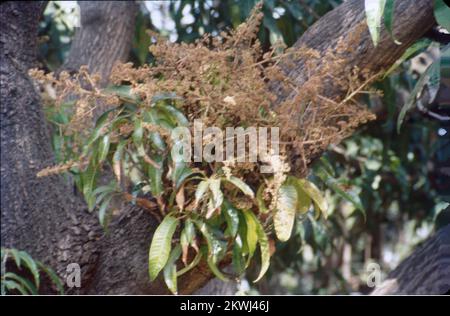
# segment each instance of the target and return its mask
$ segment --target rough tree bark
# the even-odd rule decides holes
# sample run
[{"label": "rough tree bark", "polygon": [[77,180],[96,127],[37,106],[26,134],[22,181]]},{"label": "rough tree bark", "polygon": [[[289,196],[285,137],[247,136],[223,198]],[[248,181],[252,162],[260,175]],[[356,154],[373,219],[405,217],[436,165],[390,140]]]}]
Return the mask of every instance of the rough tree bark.
[{"label": "rough tree bark", "polygon": [[435,235],[428,239],[420,246],[395,269],[389,274],[387,279],[372,292],[372,295],[401,294],[418,295],[435,295],[448,293],[450,290],[450,224],[437,231]]},{"label": "rough tree bark", "polygon": [[117,1],[90,1],[88,2],[80,1],[79,6],[80,6],[81,28],[77,30],[67,59],[62,67],[69,71],[77,71],[83,65],[87,65],[91,72],[99,73],[105,82],[108,78],[112,68],[115,62],[120,61],[124,62],[128,59],[135,29],[135,19],[137,12],[138,6],[135,2]]},{"label": "rough tree bark", "polygon": [[[157,223],[148,213],[136,207],[125,207],[113,223],[108,235],[103,235],[94,216],[86,212],[84,204],[73,193],[61,177],[36,178],[36,172],[54,162],[50,142],[38,97],[27,74],[27,70],[34,65],[38,19],[43,7],[43,3],[23,4],[15,2],[3,3],[0,15],[1,39],[1,56],[0,67],[1,89],[1,245],[27,250],[35,257],[54,267],[60,275],[64,275],[67,263],[79,262],[83,269],[81,293],[104,294],[162,294],[167,292],[161,281],[149,283],[147,272],[148,246]],[[395,35],[403,44],[396,46],[383,30],[380,43],[376,49],[372,46],[367,29],[365,29],[355,50],[349,51],[347,58],[348,69],[358,66],[373,73],[387,69],[404,51],[410,44],[419,38],[435,24],[432,12],[432,0],[405,0],[396,2],[396,18]],[[349,0],[322,18],[302,36],[295,47],[305,46],[313,48],[322,53],[335,48],[339,37],[345,39],[364,24],[363,0]],[[198,269],[187,274],[180,280],[180,292],[193,293],[213,277],[202,264]],[[305,78],[302,72],[305,60],[295,60],[295,68],[286,70],[300,90]],[[342,91],[328,81],[330,97],[340,99]],[[78,41],[91,41],[106,44],[96,34],[92,37],[78,34]],[[92,44],[89,51],[84,54],[82,49],[74,45],[73,52],[79,51],[80,59],[89,54],[96,54],[96,46]],[[88,28],[89,21],[108,18],[95,16],[82,18],[82,24]],[[94,68],[102,59],[88,58],[87,64]],[[115,38],[105,46],[116,45],[115,29],[109,33]],[[112,59],[101,71],[108,72],[112,64]],[[77,60],[68,61],[76,70]],[[338,78],[343,73],[329,74]],[[103,58],[108,58],[108,51],[104,51]],[[286,93],[279,98],[292,97]],[[123,50],[117,57],[123,56]]]},{"label": "rough tree bark", "polygon": [[94,246],[96,237],[95,218],[87,215],[83,202],[73,194],[73,190],[67,184],[62,177],[46,178],[37,178],[36,173],[43,168],[54,163],[54,156],[39,98],[27,73],[29,68],[36,66],[37,32],[39,19],[45,6],[44,2],[23,3],[16,2],[1,4],[0,20],[1,36],[0,42],[1,48],[0,74],[1,88],[1,110],[0,114],[1,134],[1,245],[26,250],[34,257],[39,259],[54,268],[59,275],[64,275],[68,263],[77,262],[82,267],[83,275],[88,279],[97,257],[97,252]]}]

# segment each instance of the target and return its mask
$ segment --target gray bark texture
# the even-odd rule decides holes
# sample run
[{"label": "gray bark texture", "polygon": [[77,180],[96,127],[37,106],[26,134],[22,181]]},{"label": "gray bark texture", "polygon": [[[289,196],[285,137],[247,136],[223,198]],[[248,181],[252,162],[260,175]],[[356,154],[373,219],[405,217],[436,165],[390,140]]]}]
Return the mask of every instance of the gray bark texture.
[{"label": "gray bark texture", "polygon": [[448,293],[450,290],[450,224],[438,230],[435,235],[428,239],[421,245],[395,269],[390,273],[385,281],[372,292],[372,295],[379,295],[394,294],[403,295],[407,294],[412,295],[435,295]]},{"label": "gray bark texture", "polygon": [[[37,27],[45,3],[6,2],[1,4],[0,20],[1,34],[0,70],[1,94],[1,245],[28,251],[31,255],[54,268],[63,279],[68,263],[79,263],[82,268],[81,289],[73,290],[69,289],[68,293],[93,294],[164,294],[168,293],[161,279],[150,284],[147,271],[148,249],[157,221],[140,207],[125,206],[112,224],[108,235],[99,228],[95,215],[87,212],[84,203],[62,177],[37,178],[36,173],[43,168],[54,164],[50,138],[38,95],[27,73],[28,69],[35,66]],[[134,3],[109,2],[92,4],[81,2],[82,27],[77,34],[64,69],[75,70],[86,63],[92,72],[98,72],[107,77],[115,60],[126,60],[132,37],[135,7]],[[403,45],[396,45],[383,29],[380,44],[374,49],[366,27],[356,48],[347,54],[348,69],[358,66],[375,73],[386,69],[396,61],[410,44],[419,38],[435,24],[432,11],[432,0],[405,0],[396,2],[395,36]],[[365,22],[363,0],[349,0],[323,17],[300,38],[295,47],[307,46],[323,53],[335,47],[340,36],[344,39]],[[213,277],[203,262],[198,268],[186,274],[180,280],[179,287],[180,293],[191,294],[203,287]],[[305,79],[303,72],[305,60],[297,59],[294,68],[285,70],[301,89]],[[330,97],[342,97],[338,88],[328,81]],[[279,99],[292,97],[291,93],[284,93]],[[329,74],[338,78],[343,72]],[[448,230],[443,233],[448,239],[449,234]]]}]

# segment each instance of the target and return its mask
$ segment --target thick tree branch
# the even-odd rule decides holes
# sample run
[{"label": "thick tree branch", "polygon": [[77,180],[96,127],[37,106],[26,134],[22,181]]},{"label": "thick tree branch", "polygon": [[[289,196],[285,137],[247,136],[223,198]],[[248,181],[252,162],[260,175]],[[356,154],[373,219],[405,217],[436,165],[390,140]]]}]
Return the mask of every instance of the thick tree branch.
[{"label": "thick tree branch", "polygon": [[439,230],[436,234],[427,240],[420,246],[394,270],[390,273],[385,281],[373,291],[372,295],[400,294],[419,295],[435,295],[448,293],[450,290],[450,223],[448,225]]}]

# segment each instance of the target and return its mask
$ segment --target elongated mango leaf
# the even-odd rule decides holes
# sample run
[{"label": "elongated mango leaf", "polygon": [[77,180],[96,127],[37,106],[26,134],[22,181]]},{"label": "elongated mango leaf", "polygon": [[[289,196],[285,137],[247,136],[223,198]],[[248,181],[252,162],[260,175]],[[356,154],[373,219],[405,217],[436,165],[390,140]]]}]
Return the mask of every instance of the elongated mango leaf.
[{"label": "elongated mango leaf", "polygon": [[195,205],[197,206],[209,187],[209,180],[202,180],[198,185],[195,194]]},{"label": "elongated mango leaf", "polygon": [[253,257],[254,252],[255,252],[258,241],[257,223],[255,220],[254,216],[252,216],[251,211],[244,210],[243,212],[246,222],[247,231],[245,232],[247,233],[246,238],[248,249],[249,255],[248,259],[252,259],[250,258]]},{"label": "elongated mango leaf", "polygon": [[431,71],[430,69],[429,79],[427,85],[428,90],[429,94],[429,98],[427,102],[430,104],[434,101],[440,88],[441,74],[441,56],[438,56],[436,60],[434,62]]},{"label": "elongated mango leaf", "polygon": [[450,32],[450,9],[448,5],[442,0],[434,0],[434,15],[438,24],[444,28],[449,32]]},{"label": "elongated mango leaf", "polygon": [[249,211],[245,211],[246,217],[252,218],[252,221],[255,223],[257,236],[260,249],[261,259],[261,267],[260,272],[257,278],[252,282],[258,282],[264,275],[267,271],[270,265],[270,256],[269,243],[268,238],[264,231],[263,227],[258,219],[253,212]]},{"label": "elongated mango leaf", "polygon": [[180,242],[182,249],[182,260],[185,265],[187,264],[188,249],[189,247],[193,242],[195,238],[195,227],[190,218],[187,218],[184,225],[184,228],[180,236]]},{"label": "elongated mango leaf", "polygon": [[189,122],[183,113],[174,107],[169,105],[167,106],[161,107],[162,109],[174,119],[178,126],[185,126],[185,127],[189,126]]},{"label": "elongated mango leaf", "polygon": [[123,141],[120,141],[113,156],[113,160],[112,162],[113,166],[113,171],[118,183],[120,184],[122,179],[122,159],[124,150],[127,143],[127,141],[125,140],[121,140]]},{"label": "elongated mango leaf", "polygon": [[162,178],[163,174],[163,157],[159,155],[156,155],[152,157],[153,161],[160,167],[158,168],[150,164],[148,166],[148,175],[150,182],[150,189],[152,194],[156,197],[161,195],[163,191],[163,182]]},{"label": "elongated mango leaf", "polygon": [[394,15],[395,4],[395,0],[386,0],[386,2],[384,12],[384,20],[386,28],[388,31],[390,35],[396,44],[400,46],[401,42],[397,41],[393,33]]},{"label": "elongated mango leaf", "polygon": [[178,226],[179,220],[173,217],[174,216],[167,215],[163,220],[154,233],[149,252],[149,272],[150,280],[154,281],[167,262],[168,261],[171,249],[171,244],[172,238],[177,226]]},{"label": "elongated mango leaf", "polygon": [[440,69],[435,69],[441,64],[432,63],[422,74],[417,82],[408,99],[404,105],[403,105],[398,117],[397,122],[397,130],[398,134],[405,117],[407,112],[415,105],[417,97],[422,91],[424,87],[427,83],[430,77],[430,74],[436,71],[440,71]]},{"label": "elongated mango leaf", "polygon": [[111,195],[108,196],[108,197],[104,199],[99,208],[99,212],[98,217],[99,217],[99,221],[101,225],[104,229],[108,229],[107,228],[109,221],[110,214],[107,214],[109,204],[113,196]]},{"label": "elongated mango leaf", "polygon": [[325,198],[315,184],[305,179],[298,179],[299,183],[300,183],[302,188],[306,194],[308,194],[313,201],[316,207],[316,210],[320,211],[324,217],[326,219],[328,215],[327,211],[328,209],[328,204]]},{"label": "elongated mango leaf", "polygon": [[11,280],[4,280],[3,282],[2,280],[2,285],[3,285],[9,290],[15,290],[19,291],[22,295],[28,295],[28,294],[25,289],[24,289],[22,285],[21,285],[15,281]]},{"label": "elongated mango leaf", "polygon": [[233,176],[232,176],[228,179],[229,178],[224,178],[222,179],[231,183],[241,190],[244,194],[252,198],[255,196],[253,191],[245,182],[238,178]]},{"label": "elongated mango leaf", "polygon": [[276,204],[276,208],[275,212],[273,216],[275,232],[277,236],[280,241],[286,241],[290,238],[295,218],[297,203],[298,199],[296,187],[289,185],[283,184],[280,188],[278,192],[278,198]]},{"label": "elongated mango leaf", "polygon": [[186,162],[175,162],[174,165],[174,169],[172,175],[172,180],[175,185],[176,189],[180,188],[184,181],[192,175],[196,174],[196,172],[190,168],[186,166]]},{"label": "elongated mango leaf", "polygon": [[144,130],[142,125],[142,121],[140,119],[136,119],[134,123],[134,127],[133,136],[132,134],[134,144],[138,147],[142,144],[143,134],[144,136]]},{"label": "elongated mango leaf", "polygon": [[3,280],[9,280],[7,279],[13,280],[22,286],[28,294],[35,295],[39,294],[38,293],[36,286],[31,282],[25,278],[21,277],[14,273],[8,272],[7,272],[1,277],[5,279]]},{"label": "elongated mango leaf", "polygon": [[223,205],[222,206],[222,211],[224,215],[225,219],[227,223],[227,227],[224,234],[233,238],[235,237],[238,231],[239,223],[239,217],[237,209],[232,206],[228,201],[224,201]]},{"label": "elongated mango leaf", "polygon": [[226,249],[226,243],[221,241],[214,237],[212,233],[209,231],[208,226],[204,223],[196,221],[196,225],[207,241],[208,249],[207,263],[209,267],[215,276],[219,279],[223,281],[228,281],[228,279],[220,270],[217,265],[220,261],[225,253]]},{"label": "elongated mango leaf", "polygon": [[171,293],[176,295],[178,294],[177,287],[177,277],[176,262],[180,256],[181,254],[181,248],[179,244],[174,247],[164,268],[163,273],[165,282],[168,288],[171,292]]},{"label": "elongated mango leaf", "polygon": [[112,85],[107,87],[103,90],[103,91],[110,94],[116,95],[125,101],[132,103],[138,102],[140,99],[137,95],[132,93],[132,89],[131,85]]},{"label": "elongated mango leaf", "polygon": [[296,210],[298,214],[303,215],[308,212],[311,206],[312,201],[309,195],[305,192],[303,188],[302,183],[298,178],[291,176],[289,176],[286,182],[286,183],[295,187],[297,191],[297,203]]},{"label": "elongated mango leaf", "polygon": [[234,242],[233,244],[232,255],[232,261],[233,267],[237,274],[240,275],[244,273],[245,271],[245,258],[242,251],[242,246],[238,242]]},{"label": "elongated mango leaf", "polygon": [[36,286],[39,287],[40,281],[39,270],[36,262],[35,261],[27,252],[23,251],[19,251],[19,255],[22,261],[25,262],[27,268],[31,273],[33,276]]},{"label": "elongated mango leaf", "polygon": [[97,119],[96,124],[88,139],[86,144],[83,149],[83,155],[86,155],[90,146],[101,136],[105,133],[105,127],[108,123],[108,117],[110,113],[116,110],[115,108],[106,111]]},{"label": "elongated mango leaf", "polygon": [[405,61],[429,46],[431,44],[431,40],[427,39],[421,39],[409,47],[403,54],[386,72],[383,77],[384,78],[385,78],[390,75],[393,71]]},{"label": "elongated mango leaf", "polygon": [[223,202],[223,194],[220,187],[221,181],[220,179],[213,179],[213,178],[209,180],[209,188],[212,194],[212,200],[210,200],[209,208],[207,213],[206,218],[210,218],[214,212],[216,210],[221,207],[221,206]]},{"label": "elongated mango leaf", "polygon": [[8,253],[10,253],[13,257],[15,261],[16,265],[16,266],[20,268],[21,266],[21,261],[20,252],[18,250],[14,249],[9,249]]},{"label": "elongated mango leaf", "polygon": [[110,144],[110,135],[108,134],[104,136],[100,139],[100,140],[98,152],[98,159],[99,163],[103,162],[106,158],[109,152]]},{"label": "elongated mango leaf", "polygon": [[40,269],[46,273],[54,284],[55,284],[59,294],[64,295],[64,286],[61,280],[51,268],[45,265],[38,261],[37,263]]},{"label": "elongated mango leaf", "polygon": [[85,172],[82,173],[83,194],[88,204],[89,209],[92,209],[95,202],[95,199],[92,199],[92,192],[95,185],[95,181],[97,173],[97,167],[95,163],[91,160],[91,161],[88,167]]},{"label": "elongated mango leaf", "polygon": [[324,168],[320,168],[315,174],[322,180],[325,185],[336,193],[344,199],[352,204],[356,209],[360,211],[366,220],[366,212],[359,197],[360,196],[350,194],[343,189],[340,185],[337,179],[333,178]]},{"label": "elongated mango leaf", "polygon": [[366,15],[367,23],[369,30],[374,46],[377,46],[379,40],[381,28],[381,20],[383,16],[386,0],[365,0],[365,11]]}]

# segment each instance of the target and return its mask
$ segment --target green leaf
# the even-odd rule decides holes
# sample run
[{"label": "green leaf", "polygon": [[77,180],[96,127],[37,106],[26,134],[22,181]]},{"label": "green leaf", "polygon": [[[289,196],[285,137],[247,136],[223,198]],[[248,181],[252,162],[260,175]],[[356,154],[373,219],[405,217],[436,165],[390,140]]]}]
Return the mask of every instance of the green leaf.
[{"label": "green leaf", "polygon": [[16,266],[20,268],[21,266],[21,259],[19,251],[15,249],[9,249],[9,251],[8,251],[13,257],[15,261],[16,265]]},{"label": "green leaf", "polygon": [[115,108],[104,112],[97,120],[94,129],[91,134],[87,141],[87,142],[83,149],[83,154],[86,155],[90,146],[105,132],[104,128],[108,123],[108,117],[111,112],[116,110]]},{"label": "green leaf", "polygon": [[362,214],[365,220],[366,218],[366,213],[364,208],[359,197],[360,196],[354,196],[341,188],[337,179],[333,178],[324,168],[320,168],[316,174],[323,182],[326,186],[332,190],[344,199],[352,204],[357,210],[361,211]]},{"label": "green leaf", "polygon": [[189,122],[183,113],[174,107],[169,105],[161,107],[160,108],[174,119],[178,126],[185,126],[185,127],[189,126]]},{"label": "green leaf", "polygon": [[183,162],[175,162],[174,165],[174,170],[172,174],[172,180],[175,185],[176,189],[180,188],[184,181],[190,176],[196,173],[195,171],[185,165],[187,164]]},{"label": "green leaf", "polygon": [[19,251],[19,255],[22,261],[25,262],[26,266],[28,269],[32,274],[33,275],[36,286],[39,287],[40,282],[38,266],[37,265],[33,258],[27,253],[24,251]]},{"label": "green leaf", "polygon": [[385,78],[389,75],[399,66],[406,60],[411,57],[412,57],[417,53],[428,47],[431,43],[431,40],[427,39],[421,39],[409,47],[403,54],[385,73],[383,78]]},{"label": "green leaf", "polygon": [[154,104],[158,103],[159,101],[172,100],[177,100],[175,99],[181,100],[182,98],[178,96],[173,92],[169,92],[167,93],[159,93],[153,96],[151,100],[151,103]]},{"label": "green leaf", "polygon": [[240,275],[244,273],[245,271],[245,259],[243,254],[241,245],[240,245],[236,242],[233,243],[232,255],[232,259],[233,267],[237,274]]},{"label": "green leaf", "polygon": [[144,136],[144,130],[142,126],[142,121],[138,119],[136,119],[134,123],[134,127],[133,136],[132,134],[134,144],[138,147],[142,144],[143,134]]},{"label": "green leaf", "polygon": [[247,230],[246,231],[246,239],[248,250],[249,255],[249,259],[253,256],[256,249],[257,244],[258,240],[257,224],[253,217],[251,213],[251,211],[243,211],[244,217],[245,217]]},{"label": "green leaf", "polygon": [[94,196],[92,194],[93,189],[95,185],[95,181],[97,173],[97,165],[91,160],[87,169],[82,174],[83,195],[88,204],[88,207],[90,210],[93,209],[95,202]]},{"label": "green leaf", "polygon": [[195,237],[195,228],[193,223],[191,219],[189,218],[188,217],[185,221],[184,226],[183,233],[186,237],[186,242],[187,240],[188,244],[192,243]]},{"label": "green leaf", "polygon": [[120,141],[113,156],[113,171],[116,177],[118,183],[121,183],[121,180],[123,176],[122,173],[122,158],[125,146],[126,146],[127,142],[126,140],[121,140],[123,141]]},{"label": "green leaf", "polygon": [[179,220],[169,215],[167,215],[163,220],[154,233],[150,248],[149,255],[149,272],[150,280],[154,281],[167,262],[168,261],[171,248],[171,243],[173,235],[179,222]]},{"label": "green leaf", "polygon": [[8,290],[15,290],[19,291],[22,295],[28,295],[28,294],[25,289],[24,289],[22,285],[21,285],[15,281],[11,280],[4,280],[2,282]]},{"label": "green leaf", "polygon": [[450,32],[450,9],[448,5],[442,0],[434,0],[434,15],[438,24],[444,28],[449,32]]},{"label": "green leaf", "polygon": [[156,155],[152,157],[153,161],[159,166],[159,169],[154,166],[149,164],[148,167],[148,175],[150,182],[150,189],[152,194],[156,197],[160,195],[163,191],[163,184],[162,180],[163,172],[163,157],[158,155]]},{"label": "green leaf", "polygon": [[4,275],[4,279],[11,279],[17,282],[21,285],[27,290],[28,294],[35,295],[39,294],[38,293],[37,289],[33,283],[32,283],[28,280],[22,277],[10,272],[6,272]]},{"label": "green leaf", "polygon": [[209,267],[213,273],[216,277],[223,281],[228,281],[228,278],[218,269],[217,264],[219,263],[226,251],[226,246],[227,246],[226,242],[221,241],[214,237],[212,233],[209,232],[208,226],[204,223],[196,221],[196,225],[205,238],[207,242],[208,248],[208,252],[207,263]]},{"label": "green leaf", "polygon": [[286,180],[286,184],[292,185],[296,188],[297,192],[297,203],[296,210],[298,214],[302,215],[308,212],[312,202],[310,197],[303,189],[302,184],[297,177],[289,176],[287,182]]},{"label": "green leaf", "polygon": [[394,41],[397,45],[400,45],[401,43],[395,39],[393,32],[394,14],[395,4],[395,0],[386,0],[386,2],[384,12],[384,21],[386,28]]},{"label": "green leaf", "polygon": [[179,244],[174,247],[166,264],[163,271],[164,279],[167,286],[171,293],[176,295],[178,294],[177,289],[177,279],[176,262],[180,256],[181,254],[181,248]]},{"label": "green leaf", "polygon": [[367,23],[372,40],[375,47],[378,44],[380,35],[381,27],[381,20],[383,16],[384,8],[385,8],[386,0],[365,0],[365,11],[366,15]]},{"label": "green leaf", "polygon": [[313,201],[317,209],[323,214],[324,218],[328,218],[327,217],[328,204],[325,198],[315,184],[305,179],[300,179],[298,180],[302,188],[310,197]]},{"label": "green leaf", "polygon": [[397,132],[400,133],[400,129],[405,117],[407,112],[415,105],[416,99],[423,89],[429,79],[430,75],[435,69],[436,65],[433,63],[425,70],[419,78],[408,99],[404,105],[403,105],[398,117],[397,122]]},{"label": "green leaf", "polygon": [[222,211],[225,217],[225,219],[227,223],[227,227],[225,231],[225,234],[233,238],[235,237],[238,231],[239,223],[239,217],[237,209],[232,206],[228,201],[224,201],[223,205],[222,206]]},{"label": "green leaf", "polygon": [[211,216],[216,209],[220,208],[223,202],[223,194],[220,188],[221,179],[216,179],[212,178],[210,179],[209,180],[209,188],[212,194],[212,203],[210,208],[206,217],[207,218],[211,217]]},{"label": "green leaf", "polygon": [[202,180],[198,185],[195,194],[195,205],[197,206],[204,195],[209,188],[209,180]]},{"label": "green leaf", "polygon": [[232,175],[229,179],[227,178],[223,178],[223,180],[225,180],[231,183],[241,190],[244,194],[252,198],[256,197],[255,196],[253,191],[245,182],[238,178],[233,176]]},{"label": "green leaf", "polygon": [[64,293],[64,287],[60,279],[53,270],[45,265],[38,261],[37,263],[41,270],[45,272],[50,278],[51,280],[56,286],[59,293],[59,294],[63,295]]},{"label": "green leaf", "polygon": [[280,188],[278,192],[278,198],[276,204],[276,208],[275,212],[273,216],[275,231],[277,236],[280,241],[286,241],[290,238],[294,222],[296,211],[297,204],[298,200],[297,190],[294,186],[290,185],[283,184]]},{"label": "green leaf", "polygon": [[[163,139],[159,133],[157,132],[151,132],[150,131],[149,136],[155,148],[161,151],[165,151],[167,146],[166,145]],[[143,118],[144,122],[150,123],[155,125],[159,125],[156,116],[153,109],[150,109],[150,110],[143,112]]]},{"label": "green leaf", "polygon": [[125,101],[133,103],[137,102],[140,98],[136,95],[131,93],[131,89],[132,89],[131,85],[113,85],[106,87],[103,91],[107,93],[116,95]]},{"label": "green leaf", "polygon": [[98,159],[99,163],[103,162],[106,158],[108,154],[110,146],[110,135],[108,134],[101,138],[98,151]]},{"label": "green leaf", "polygon": [[99,213],[98,215],[101,226],[105,229],[107,228],[109,221],[109,217],[107,214],[108,207],[110,202],[113,197],[114,196],[110,195],[104,200],[99,208]]},{"label": "green leaf", "polygon": [[441,59],[439,55],[435,61],[434,61],[430,70],[429,79],[427,85],[427,86],[429,93],[429,98],[427,102],[430,104],[434,101],[440,88],[441,74]]},{"label": "green leaf", "polygon": [[255,225],[258,242],[260,247],[261,261],[261,267],[260,272],[257,278],[252,282],[258,282],[264,275],[267,271],[270,265],[270,256],[269,243],[268,238],[264,231],[263,227],[258,219],[254,213],[250,211],[245,211],[244,213],[248,219],[252,221]]}]

